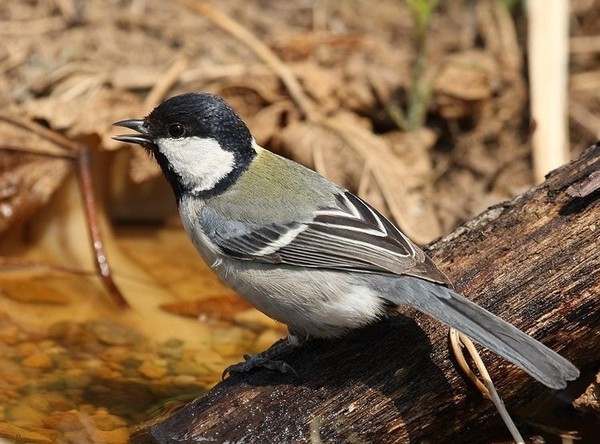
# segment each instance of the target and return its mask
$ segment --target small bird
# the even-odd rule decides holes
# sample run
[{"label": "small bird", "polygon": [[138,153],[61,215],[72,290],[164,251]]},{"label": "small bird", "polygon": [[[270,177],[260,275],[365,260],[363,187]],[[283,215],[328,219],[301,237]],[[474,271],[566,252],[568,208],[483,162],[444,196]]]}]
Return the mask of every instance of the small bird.
[{"label": "small bird", "polygon": [[201,256],[221,280],[266,315],[288,326],[288,339],[292,344],[309,337],[333,338],[391,315],[397,305],[409,305],[465,334],[516,365],[550,388],[560,389],[580,375],[573,364],[533,338],[452,290],[448,279],[425,253],[373,207],[347,190],[302,165],[274,154],[258,145],[243,121],[221,97],[208,93],[187,93],[167,99],[143,119],[121,120],[114,125],[136,130],[134,134],[114,136],[116,140],[141,145],[155,158],[173,189],[184,227]]}]

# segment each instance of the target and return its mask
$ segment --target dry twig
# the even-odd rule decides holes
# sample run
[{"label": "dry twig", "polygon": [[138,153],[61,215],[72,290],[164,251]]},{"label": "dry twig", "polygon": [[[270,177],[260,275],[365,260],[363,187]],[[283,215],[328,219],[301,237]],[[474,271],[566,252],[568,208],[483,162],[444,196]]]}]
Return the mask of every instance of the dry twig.
[{"label": "dry twig", "polygon": [[[14,117],[0,114],[0,120],[25,130],[50,142],[56,146],[56,150],[39,150],[34,153],[46,156],[61,157],[77,161],[76,168],[87,222],[94,255],[94,261],[105,288],[117,306],[121,308],[130,308],[128,303],[114,282],[106,257],[102,235],[99,226],[93,182],[91,174],[90,153],[89,148],[72,141],[57,133],[32,122]],[[16,147],[9,146],[11,150],[32,153],[32,149],[20,150]]]}]

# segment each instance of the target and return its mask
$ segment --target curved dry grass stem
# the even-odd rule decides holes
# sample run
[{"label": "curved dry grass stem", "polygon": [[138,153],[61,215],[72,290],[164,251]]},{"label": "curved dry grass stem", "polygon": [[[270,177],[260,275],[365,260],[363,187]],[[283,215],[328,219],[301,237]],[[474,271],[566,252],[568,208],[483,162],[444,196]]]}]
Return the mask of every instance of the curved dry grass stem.
[{"label": "curved dry grass stem", "polygon": [[[508,413],[502,400],[497,392],[489,374],[479,354],[470,338],[451,327],[449,332],[452,349],[459,365],[463,371],[482,393],[486,397],[492,401],[517,444],[525,444],[525,442],[513,421]],[[483,382],[477,377],[468,364],[463,353],[463,347],[466,348],[474,362],[477,369],[481,375]]]},{"label": "curved dry grass stem", "polygon": [[321,117],[313,103],[304,92],[298,80],[289,67],[267,46],[242,25],[214,7],[204,2],[195,0],[178,0],[178,2],[194,10],[208,19],[218,26],[245,44],[250,49],[273,70],[283,83],[302,114],[310,121],[318,121]]},{"label": "curved dry grass stem", "polygon": [[460,337],[461,333],[451,327],[449,331],[449,336],[452,349],[458,364],[460,368],[467,377],[485,397],[491,400],[492,398],[490,393],[486,386],[479,379],[471,369],[465,358],[462,347],[463,347]]},{"label": "curved dry grass stem", "polygon": [[162,78],[154,84],[151,90],[146,97],[144,103],[144,109],[151,109],[157,106],[163,99],[165,95],[174,84],[177,83],[182,73],[184,72],[188,65],[188,60],[184,58],[181,58],[176,60],[169,68]]}]

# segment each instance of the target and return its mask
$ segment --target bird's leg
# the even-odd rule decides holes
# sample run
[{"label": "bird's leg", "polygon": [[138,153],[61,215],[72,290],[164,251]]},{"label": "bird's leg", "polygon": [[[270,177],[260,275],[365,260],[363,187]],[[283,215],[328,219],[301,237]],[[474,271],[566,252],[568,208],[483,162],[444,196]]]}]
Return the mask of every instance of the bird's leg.
[{"label": "bird's leg", "polygon": [[222,374],[223,380],[227,375],[231,375],[247,372],[256,368],[264,368],[282,373],[291,373],[297,376],[297,372],[288,364],[284,361],[271,359],[289,346],[296,347],[300,345],[301,341],[295,336],[289,333],[287,338],[281,339],[272,345],[267,350],[251,355],[247,354],[243,355],[244,361],[227,367]]}]

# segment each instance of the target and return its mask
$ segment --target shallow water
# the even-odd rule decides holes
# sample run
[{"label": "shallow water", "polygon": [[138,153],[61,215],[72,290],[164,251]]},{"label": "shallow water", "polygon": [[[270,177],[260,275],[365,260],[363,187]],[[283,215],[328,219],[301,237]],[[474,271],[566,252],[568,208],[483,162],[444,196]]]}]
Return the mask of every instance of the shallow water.
[{"label": "shallow water", "polygon": [[[281,327],[249,307],[218,282],[203,264],[181,229],[133,227],[117,230],[115,241],[121,251],[113,265],[117,282],[133,309],[121,311],[112,303],[95,275],[67,272],[44,266],[3,267],[0,276],[0,436],[12,442],[52,443],[126,443],[134,427],[166,407],[193,399],[219,381],[224,368],[240,360],[243,353],[251,353],[265,348],[284,334]],[[25,254],[25,259],[45,263],[57,263],[56,257],[37,252]]]}]

